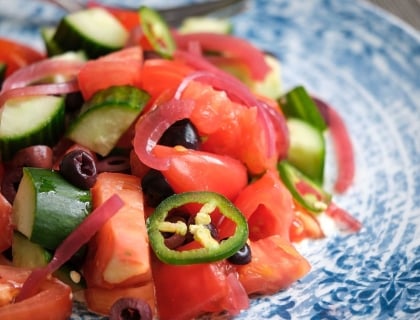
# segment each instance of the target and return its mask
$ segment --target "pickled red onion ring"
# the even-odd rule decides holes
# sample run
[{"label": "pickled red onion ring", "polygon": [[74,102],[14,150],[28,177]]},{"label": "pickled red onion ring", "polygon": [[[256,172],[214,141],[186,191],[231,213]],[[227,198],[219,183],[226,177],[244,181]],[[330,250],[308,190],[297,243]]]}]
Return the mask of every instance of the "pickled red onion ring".
[{"label": "pickled red onion ring", "polygon": [[142,163],[151,168],[162,171],[168,169],[170,164],[170,158],[158,158],[153,155],[153,150],[160,138],[168,127],[177,121],[190,117],[194,107],[194,101],[190,100],[178,100],[172,99],[160,105],[147,113],[138,120],[135,127],[135,135],[133,141],[134,150],[137,156]]},{"label": "pickled red onion ring", "polygon": [[71,81],[62,83],[42,84],[19,88],[11,89],[7,91],[0,93],[0,109],[6,101],[12,98],[31,96],[45,95],[52,94],[52,95],[59,94],[64,94],[79,91],[79,86],[76,80]]},{"label": "pickled red onion ring", "polygon": [[335,152],[335,156],[337,160],[338,169],[337,176],[334,186],[334,191],[341,193],[345,192],[350,187],[353,182],[355,171],[355,162],[352,142],[343,120],[337,111],[322,100],[316,97],[312,97],[324,119],[328,126],[332,139]]},{"label": "pickled red onion ring", "polygon": [[79,71],[84,64],[84,62],[76,61],[70,61],[59,59],[52,59],[43,60],[29,65],[18,70],[8,77],[4,82],[2,88],[2,92],[17,88],[25,87],[33,83],[54,75],[71,76],[75,76]]},{"label": "pickled red onion ring", "polygon": [[214,65],[201,55],[188,51],[177,50],[174,54],[174,59],[176,60],[180,60],[182,61],[191,67],[198,70],[204,71],[208,71],[212,73],[226,76],[234,78],[231,75],[225,72]]},{"label": "pickled red onion ring", "polygon": [[244,62],[244,64],[248,66],[254,79],[261,80],[266,76],[270,69],[265,60],[264,53],[248,41],[231,35],[202,32],[196,32],[198,33],[179,34],[175,33],[174,36],[178,47],[185,50],[191,42],[198,42],[203,50],[219,51],[229,56],[235,57]]}]

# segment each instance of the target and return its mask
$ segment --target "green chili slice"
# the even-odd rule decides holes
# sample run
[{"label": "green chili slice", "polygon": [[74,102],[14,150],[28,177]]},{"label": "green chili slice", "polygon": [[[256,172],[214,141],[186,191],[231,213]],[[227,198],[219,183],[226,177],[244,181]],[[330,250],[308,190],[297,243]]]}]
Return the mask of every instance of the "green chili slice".
[{"label": "green chili slice", "polygon": [[176,49],[175,41],[171,33],[170,29],[168,25],[161,15],[155,10],[149,7],[145,6],[141,6],[139,10],[140,19],[141,27],[147,39],[150,43],[154,50],[164,58],[171,58],[173,54]]},{"label": "green chili slice", "polygon": [[[187,192],[173,195],[167,198],[158,205],[153,213],[147,220],[147,230],[151,246],[154,252],[159,259],[166,263],[180,265],[213,262],[228,258],[234,254],[245,245],[248,238],[248,225],[246,220],[241,211],[233,205],[233,203],[223,196],[217,193],[206,191],[199,191],[195,192]],[[171,211],[188,204],[202,204],[201,208],[195,217],[195,223],[188,226],[189,230],[194,236],[195,240],[201,243],[201,247],[189,250],[182,251],[168,248],[164,243],[165,239],[162,233],[170,230],[173,232],[185,233],[185,228],[182,224],[172,225],[165,221]],[[226,218],[231,220],[235,223],[236,227],[234,234],[226,239],[218,241],[210,236],[208,228],[203,227],[211,221],[211,214],[216,208]]]},{"label": "green chili slice", "polygon": [[277,168],[281,179],[296,201],[306,209],[314,213],[319,213],[326,210],[331,200],[331,195],[323,189],[316,183],[287,161],[284,160],[278,163]]}]

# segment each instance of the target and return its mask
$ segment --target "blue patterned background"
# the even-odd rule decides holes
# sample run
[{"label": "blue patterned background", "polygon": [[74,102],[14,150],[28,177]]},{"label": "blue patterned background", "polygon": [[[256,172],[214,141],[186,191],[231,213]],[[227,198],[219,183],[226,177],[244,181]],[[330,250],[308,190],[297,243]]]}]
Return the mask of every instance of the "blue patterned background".
[{"label": "blue patterned background", "polygon": [[[342,115],[351,134],[356,154],[357,171],[355,184],[345,195],[336,196],[336,202],[347,209],[363,222],[364,228],[356,235],[334,234],[323,240],[301,244],[299,248],[313,266],[312,272],[289,289],[272,296],[253,299],[251,308],[234,319],[420,319],[420,34],[398,20],[362,1],[346,0],[309,0],[305,1],[269,0],[248,1],[247,10],[233,18],[235,33],[249,39],[257,45],[275,54],[281,59],[285,91],[296,84],[303,84],[312,92],[331,103]],[[41,24],[56,21],[60,11],[25,0],[0,0],[0,33],[32,44],[37,47],[43,46],[36,29]],[[85,315],[80,306],[75,306],[75,313],[72,319],[98,319]],[[123,3],[136,6],[140,1],[126,1],[108,1],[108,3]],[[330,159],[329,180],[334,177],[334,162]],[[166,1],[146,1],[163,7]],[[192,1],[176,1],[182,3]]]}]

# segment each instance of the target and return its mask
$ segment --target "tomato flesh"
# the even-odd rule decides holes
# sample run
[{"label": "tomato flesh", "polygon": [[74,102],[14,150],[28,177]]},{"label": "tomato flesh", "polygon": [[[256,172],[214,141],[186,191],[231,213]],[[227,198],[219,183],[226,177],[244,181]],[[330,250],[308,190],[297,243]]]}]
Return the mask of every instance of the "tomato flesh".
[{"label": "tomato flesh", "polygon": [[0,61],[5,62],[7,66],[6,73],[6,77],[13,73],[18,69],[45,58],[44,54],[30,47],[15,41],[3,38],[0,38]]},{"label": "tomato flesh", "polygon": [[[21,301],[17,303],[8,303],[0,307],[0,319],[5,320],[44,320],[67,319],[71,314],[72,309],[71,288],[53,277],[44,281],[40,288],[39,292],[30,298]],[[17,295],[21,286],[29,275],[31,271],[10,266],[0,265],[0,289],[6,289],[11,295]],[[16,288],[19,290],[12,290]]]},{"label": "tomato flesh", "polygon": [[230,199],[233,199],[247,183],[247,175],[246,168],[237,160],[230,157],[215,154],[206,152],[182,148],[174,148],[157,145],[153,151],[157,157],[170,157],[170,164],[168,170],[163,171],[162,173],[172,188],[177,193],[191,191],[211,191],[220,193]]},{"label": "tomato flesh", "polygon": [[167,264],[161,262],[155,259],[153,267],[153,273],[155,282],[157,306],[160,319],[183,320],[191,319],[208,312],[219,312],[225,310],[233,315],[248,307],[249,302],[247,294],[240,283],[238,282],[236,272],[224,261],[220,261],[216,263],[179,266]]},{"label": "tomato flesh", "polygon": [[255,241],[250,241],[250,245],[252,254],[252,261],[247,265],[235,266],[239,275],[239,279],[248,294],[272,294],[286,288],[309,272],[310,266],[307,260],[298,253],[291,243],[287,241],[278,235],[275,235]]}]

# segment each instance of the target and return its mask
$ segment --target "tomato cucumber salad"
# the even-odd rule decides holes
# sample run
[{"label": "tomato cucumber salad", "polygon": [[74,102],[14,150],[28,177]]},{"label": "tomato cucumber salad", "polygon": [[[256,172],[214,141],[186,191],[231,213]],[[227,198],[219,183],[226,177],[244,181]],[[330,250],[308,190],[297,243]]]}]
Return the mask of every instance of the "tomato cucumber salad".
[{"label": "tomato cucumber salad", "polygon": [[[247,40],[234,36],[229,22],[207,18],[188,20],[178,29],[170,28],[155,10],[143,6],[136,12],[89,2],[86,9],[65,15],[56,26],[40,29],[46,52],[41,52],[12,39],[0,38],[0,293],[0,319],[69,319],[74,301],[79,300],[93,313],[113,319],[192,319],[215,314],[234,316],[247,309],[253,296],[273,294],[288,287],[311,271],[310,263],[298,252],[296,244],[326,237],[321,219],[332,221],[340,232],[357,232],[362,225],[334,201],[333,194],[343,193],[351,186],[354,173],[354,158],[350,137],[340,116],[334,109],[299,85],[283,93],[280,78],[280,63],[276,57],[257,48]],[[334,154],[337,167],[334,186],[327,188],[324,181],[326,152]],[[331,150],[325,140],[331,138]]]}]

